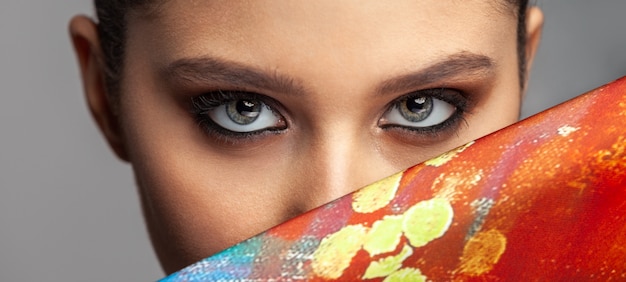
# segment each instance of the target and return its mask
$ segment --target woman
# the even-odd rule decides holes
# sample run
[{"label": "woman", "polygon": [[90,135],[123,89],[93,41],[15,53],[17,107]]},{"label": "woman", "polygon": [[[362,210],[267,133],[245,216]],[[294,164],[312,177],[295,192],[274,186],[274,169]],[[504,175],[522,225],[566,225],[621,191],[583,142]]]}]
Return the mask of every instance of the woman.
[{"label": "woman", "polygon": [[132,164],[140,192],[144,214],[154,248],[167,274],[315,207],[353,191],[362,186],[517,121],[529,69],[541,34],[542,14],[537,7],[527,7],[527,1],[501,0],[461,1],[422,0],[414,1],[187,1],[101,1],[96,1],[99,23],[79,15],[70,22],[71,35],[80,65],[88,105],[107,140],[118,157]]}]

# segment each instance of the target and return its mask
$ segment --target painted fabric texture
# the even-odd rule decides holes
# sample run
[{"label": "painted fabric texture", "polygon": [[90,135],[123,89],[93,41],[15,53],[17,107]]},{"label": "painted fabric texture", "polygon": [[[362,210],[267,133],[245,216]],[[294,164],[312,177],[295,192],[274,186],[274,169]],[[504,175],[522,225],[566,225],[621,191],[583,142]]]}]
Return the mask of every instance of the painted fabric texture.
[{"label": "painted fabric texture", "polygon": [[626,280],[626,114],[626,81],[625,77],[501,130],[382,180],[297,217],[167,277],[160,281],[442,281],[544,280],[551,281]]}]

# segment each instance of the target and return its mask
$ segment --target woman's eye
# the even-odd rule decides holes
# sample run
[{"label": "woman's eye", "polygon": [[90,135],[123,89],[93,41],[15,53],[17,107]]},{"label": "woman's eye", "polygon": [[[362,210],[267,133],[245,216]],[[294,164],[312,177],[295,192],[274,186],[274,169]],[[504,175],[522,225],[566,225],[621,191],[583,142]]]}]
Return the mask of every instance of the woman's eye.
[{"label": "woman's eye", "polygon": [[197,97],[193,99],[194,111],[198,121],[210,130],[214,130],[231,135],[242,135],[281,130],[286,128],[284,118],[275,111],[260,98],[255,96],[261,96],[248,93],[226,92],[218,92],[217,94]]},{"label": "woman's eye", "polygon": [[281,118],[274,113],[267,105],[260,101],[247,99],[240,99],[227,102],[207,112],[212,121],[225,129],[235,132],[252,132],[274,127],[276,127]]},{"label": "woman's eye", "polygon": [[[446,89],[431,89],[433,90],[420,91],[406,96],[394,102],[390,107],[381,120],[380,125],[386,127],[400,127],[412,130],[419,130],[431,128],[444,123],[453,117],[458,110],[456,106],[442,99],[458,100],[461,94],[457,91]],[[452,96],[445,98],[440,96]]]}]

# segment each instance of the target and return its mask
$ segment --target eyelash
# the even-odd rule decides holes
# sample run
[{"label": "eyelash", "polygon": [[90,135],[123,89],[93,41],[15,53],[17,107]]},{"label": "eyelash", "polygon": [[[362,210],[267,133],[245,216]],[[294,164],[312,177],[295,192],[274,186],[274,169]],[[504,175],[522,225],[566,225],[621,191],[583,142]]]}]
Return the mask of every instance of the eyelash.
[{"label": "eyelash", "polygon": [[[191,112],[199,126],[205,133],[219,141],[226,143],[235,144],[255,141],[255,139],[262,138],[267,135],[274,135],[282,133],[289,127],[284,118],[276,108],[280,109],[279,103],[271,98],[267,96],[250,92],[240,91],[229,91],[219,90],[196,96],[191,98]],[[439,139],[451,133],[456,132],[459,126],[463,123],[467,124],[465,117],[471,108],[470,101],[463,91],[450,88],[430,88],[432,89],[419,90],[401,96],[387,104],[385,113],[389,112],[400,102],[410,97],[418,95],[435,98],[450,104],[456,108],[455,112],[451,116],[441,123],[432,126],[424,127],[409,127],[396,124],[389,124],[379,125],[380,128],[386,131],[398,130],[402,133],[414,136],[423,136],[427,139]],[[248,132],[237,132],[226,129],[217,124],[208,116],[208,112],[228,102],[240,99],[249,99],[259,101],[263,103],[269,107],[273,113],[281,118],[285,124],[284,128],[268,128],[260,130]],[[452,92],[457,93],[454,95],[446,95],[445,92]]]},{"label": "eyelash", "polygon": [[196,96],[191,98],[191,112],[200,128],[208,135],[226,143],[236,144],[241,142],[252,141],[257,138],[261,138],[266,135],[271,134],[279,134],[285,131],[288,126],[284,128],[267,128],[262,130],[247,132],[237,132],[225,129],[217,124],[208,116],[208,112],[230,101],[242,99],[247,99],[259,101],[266,105],[278,116],[284,120],[284,118],[276,109],[278,106],[278,102],[266,96],[254,93],[242,91],[227,91],[219,90]]},{"label": "eyelash", "polygon": [[[398,103],[410,97],[420,95],[435,98],[450,104],[456,108],[455,112],[443,122],[432,126],[424,127],[409,127],[395,124],[379,125],[381,129],[388,131],[391,130],[397,130],[411,134],[425,135],[430,139],[438,139],[452,132],[456,132],[459,126],[463,123],[467,125],[467,122],[465,116],[470,113],[471,106],[471,102],[467,95],[462,91],[456,89],[443,87],[441,88],[433,88],[415,91],[401,96],[387,104],[387,112],[391,111]],[[455,95],[445,95],[444,92],[453,92],[458,93]]]}]

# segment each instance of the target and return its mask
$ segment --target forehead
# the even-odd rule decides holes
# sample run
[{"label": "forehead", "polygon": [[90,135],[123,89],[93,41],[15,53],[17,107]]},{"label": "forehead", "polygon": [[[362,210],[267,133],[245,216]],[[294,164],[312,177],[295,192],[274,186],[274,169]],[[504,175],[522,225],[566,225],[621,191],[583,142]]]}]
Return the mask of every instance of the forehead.
[{"label": "forehead", "polygon": [[[393,36],[408,36],[412,31],[415,36],[435,35],[456,37],[468,32],[479,32],[481,27],[501,27],[505,31],[510,32],[510,25],[516,23],[516,16],[510,0],[399,0],[387,1],[327,0],[305,1],[276,0],[266,1],[243,1],[233,0],[211,1],[183,0],[166,0],[151,4],[152,8],[140,10],[150,12],[148,17],[130,17],[130,23],[140,21],[161,29],[163,34],[182,39],[182,37],[210,35],[214,39],[227,39],[231,41],[246,40],[263,40],[258,36],[272,36],[264,40],[274,40],[279,36],[289,36],[293,39],[315,34],[330,39],[358,39],[368,41],[382,34],[387,35],[381,39]],[[363,36],[366,32],[370,36]]]},{"label": "forehead", "polygon": [[[396,0],[384,1],[379,1],[382,3],[370,3],[361,1],[351,1],[347,0],[339,1],[314,1],[317,3],[311,3],[308,1],[286,1],[281,0],[271,1],[247,1],[233,0],[229,1],[221,0],[206,1],[184,0],[148,0],[135,4],[130,10],[133,16],[137,16],[147,18],[157,18],[164,15],[174,13],[184,7],[190,8],[207,7],[211,7],[215,10],[226,11],[233,8],[244,8],[240,11],[244,12],[250,8],[267,7],[279,5],[286,9],[288,9],[298,6],[302,7],[311,6],[320,6],[333,7],[326,4],[330,3],[336,6],[352,5],[353,7],[360,6],[371,6],[371,4],[375,4],[375,6],[386,6],[391,7],[404,2],[414,7],[427,7],[439,2],[445,6],[453,7],[461,4],[478,5],[487,5],[494,9],[492,12],[498,12],[512,16],[516,16],[516,12],[519,7],[520,0],[454,0],[430,1],[426,0],[408,1],[409,2]],[[289,5],[283,5],[285,2]]]},{"label": "forehead", "polygon": [[[129,24],[129,50],[142,48],[152,60],[161,60],[157,64],[163,65],[179,59],[198,57],[217,57],[244,63],[253,66],[317,79],[321,81],[333,81],[337,75],[367,79],[404,71],[401,67],[409,65],[414,68],[425,67],[431,63],[430,58],[440,58],[452,54],[467,52],[489,56],[497,62],[504,56],[515,54],[517,19],[508,1],[490,0],[399,0],[389,1],[327,0],[305,1],[276,0],[266,1],[217,1],[169,0],[161,3],[150,17],[131,17]],[[140,47],[132,43],[145,42],[150,43],[150,48]],[[354,66],[369,66],[355,71]]]},{"label": "forehead", "polygon": [[423,18],[424,13],[436,16],[459,15],[454,12],[462,12],[467,16],[503,16],[516,17],[518,5],[518,0],[415,0],[365,1],[346,0],[338,1],[327,0],[311,1],[298,1],[280,0],[268,1],[218,0],[208,1],[186,0],[151,0],[130,10],[132,18],[155,19],[166,21],[187,20],[184,16],[205,14],[207,16],[213,16],[210,21],[221,22],[227,19],[232,20],[249,16],[256,18],[267,16],[285,16],[285,12],[295,17],[303,13],[313,16],[320,16],[324,19],[339,14],[343,17],[354,15],[361,15],[366,11],[374,14],[387,15],[389,11],[393,11],[399,8],[407,8],[404,12],[413,13],[411,18]]}]

